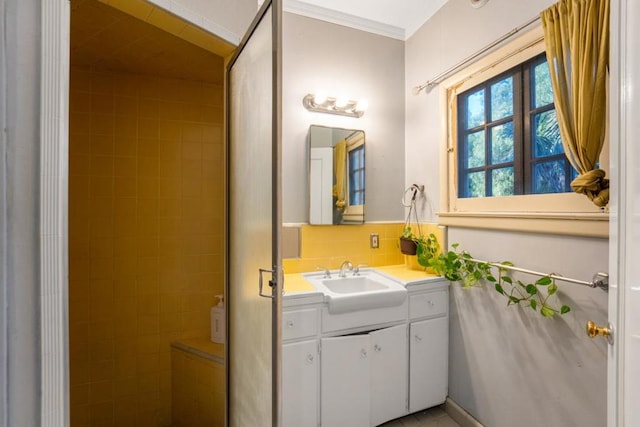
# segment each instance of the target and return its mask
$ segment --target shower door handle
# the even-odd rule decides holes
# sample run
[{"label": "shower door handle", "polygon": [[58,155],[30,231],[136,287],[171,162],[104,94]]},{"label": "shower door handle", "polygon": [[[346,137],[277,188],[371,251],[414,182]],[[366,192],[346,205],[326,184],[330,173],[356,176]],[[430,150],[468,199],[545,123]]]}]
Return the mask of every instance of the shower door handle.
[{"label": "shower door handle", "polygon": [[273,279],[273,275],[275,272],[275,270],[265,269],[260,268],[259,271],[259,296],[267,298],[273,299],[276,297],[273,295],[265,294],[263,288],[264,288],[263,283],[263,273],[270,273],[272,274],[272,278],[270,279],[268,283],[270,288],[272,288],[275,286],[275,282]]}]

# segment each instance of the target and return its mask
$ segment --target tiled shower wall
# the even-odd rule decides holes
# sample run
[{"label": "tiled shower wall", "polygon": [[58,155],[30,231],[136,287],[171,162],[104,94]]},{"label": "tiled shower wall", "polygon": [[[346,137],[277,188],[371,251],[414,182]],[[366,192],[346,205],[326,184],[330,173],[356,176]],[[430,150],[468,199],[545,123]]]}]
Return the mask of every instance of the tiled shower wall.
[{"label": "tiled shower wall", "polygon": [[171,422],[171,380],[170,343],[177,339],[210,336],[209,308],[217,302],[215,295],[223,293],[223,88],[219,85],[141,75],[94,71],[73,67],[71,71],[70,105],[69,238],[70,366],[72,427],[89,426],[169,426]]}]

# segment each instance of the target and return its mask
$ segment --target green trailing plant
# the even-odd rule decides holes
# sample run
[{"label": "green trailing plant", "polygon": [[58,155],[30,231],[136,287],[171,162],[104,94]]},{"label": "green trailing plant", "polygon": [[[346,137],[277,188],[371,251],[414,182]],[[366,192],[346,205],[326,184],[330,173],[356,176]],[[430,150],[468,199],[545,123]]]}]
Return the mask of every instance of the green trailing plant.
[{"label": "green trailing plant", "polygon": [[[433,257],[428,261],[435,273],[443,276],[448,280],[461,283],[463,288],[469,288],[475,286],[479,286],[484,282],[492,283],[495,290],[507,299],[507,305],[521,304],[530,308],[539,313],[544,317],[550,318],[558,314],[567,314],[571,308],[565,304],[558,308],[550,304],[549,299],[557,293],[559,289],[554,279],[546,275],[531,283],[525,283],[519,280],[514,280],[506,269],[487,262],[476,262],[469,253],[458,249],[459,244],[453,244],[451,250]],[[506,261],[499,264],[506,266],[514,266],[512,262]]]},{"label": "green trailing plant", "polygon": [[411,240],[416,245],[415,253],[418,264],[425,268],[429,268],[431,259],[435,257],[440,248],[437,238],[432,232],[425,236],[421,234],[417,235],[413,233],[410,226],[405,226],[401,235],[401,239]]},{"label": "green trailing plant", "polygon": [[440,248],[438,241],[436,237],[433,233],[429,233],[427,236],[421,235],[415,240],[417,244],[416,255],[418,264],[425,268],[431,267],[430,261],[435,257],[438,252]]},{"label": "green trailing plant", "polygon": [[415,236],[412,230],[411,226],[405,226],[402,231],[401,236],[403,238],[410,240],[415,240]]}]

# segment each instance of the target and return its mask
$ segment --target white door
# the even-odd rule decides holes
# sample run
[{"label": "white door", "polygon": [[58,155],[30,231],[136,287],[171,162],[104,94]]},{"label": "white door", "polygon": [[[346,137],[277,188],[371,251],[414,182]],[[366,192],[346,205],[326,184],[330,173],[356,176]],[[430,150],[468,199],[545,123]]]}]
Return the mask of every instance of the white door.
[{"label": "white door", "polygon": [[318,340],[312,340],[283,345],[282,356],[282,365],[287,368],[283,370],[282,379],[283,427],[317,427],[319,423],[319,371]]},{"label": "white door", "polygon": [[333,224],[333,195],[332,191],[333,185],[333,147],[312,147],[310,150],[310,224]]},{"label": "white door", "polygon": [[640,38],[640,4],[635,0],[612,0],[611,5],[611,64],[610,68],[611,84],[611,184],[610,266],[609,321],[613,330],[614,342],[609,351],[608,400],[608,427],[640,427],[640,406],[636,403],[640,392],[640,280],[640,191],[640,128],[637,123],[640,112],[640,57],[637,53],[637,42]]},{"label": "white door", "polygon": [[279,389],[281,338],[281,307],[282,281],[279,231],[281,226],[280,165],[280,141],[279,88],[280,62],[273,52],[279,52],[281,6],[279,0],[266,1],[251,29],[228,66],[227,76],[228,98],[228,163],[227,270],[226,291],[228,312],[227,359],[228,390],[227,421],[231,427],[257,427],[278,426],[280,422]]},{"label": "white door", "polygon": [[443,403],[445,401],[448,389],[448,317],[443,317],[434,319],[410,323],[410,352],[409,375],[410,389],[409,394],[410,398],[409,407],[410,412],[414,412]]},{"label": "white door", "polygon": [[321,427],[369,427],[370,396],[369,355],[369,334],[329,338],[323,338],[321,347]]},{"label": "white door", "polygon": [[407,324],[370,332],[371,408],[371,425],[376,426],[393,419],[406,415],[408,410],[408,359]]}]

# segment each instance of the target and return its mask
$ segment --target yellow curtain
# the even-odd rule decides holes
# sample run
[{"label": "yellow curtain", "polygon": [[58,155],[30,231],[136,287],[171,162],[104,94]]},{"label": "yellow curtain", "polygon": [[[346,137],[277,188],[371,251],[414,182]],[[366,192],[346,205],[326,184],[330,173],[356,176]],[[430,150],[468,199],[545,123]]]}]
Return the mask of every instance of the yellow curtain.
[{"label": "yellow curtain", "polygon": [[575,192],[585,194],[598,206],[603,207],[607,205],[609,198],[609,183],[604,171],[596,167],[604,142],[606,122],[606,94],[607,72],[609,61],[609,0],[562,0],[541,13],[546,47],[546,54],[551,74],[555,105],[564,149],[568,159],[579,175],[570,185]]},{"label": "yellow curtain", "polygon": [[346,204],[345,195],[345,185],[346,181],[345,177],[346,171],[346,140],[342,138],[334,147],[334,160],[335,182],[333,190],[333,196],[337,198],[336,207],[339,211],[343,210]]}]

